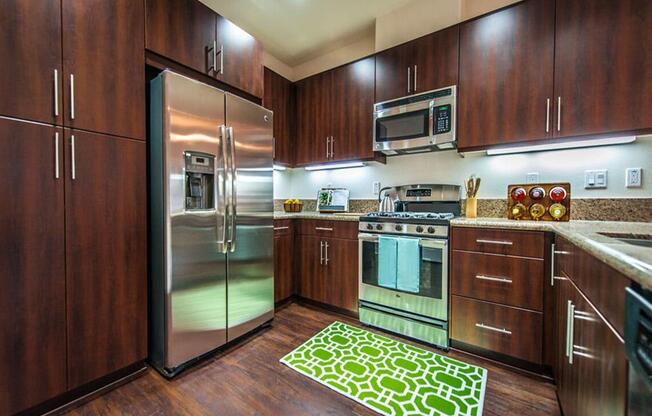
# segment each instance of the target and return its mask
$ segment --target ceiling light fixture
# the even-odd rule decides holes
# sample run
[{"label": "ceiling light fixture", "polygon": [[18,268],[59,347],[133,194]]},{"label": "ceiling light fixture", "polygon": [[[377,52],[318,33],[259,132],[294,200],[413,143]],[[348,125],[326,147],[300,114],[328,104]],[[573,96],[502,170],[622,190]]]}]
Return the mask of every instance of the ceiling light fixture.
[{"label": "ceiling light fixture", "polygon": [[343,162],[341,163],[325,164],[306,166],[305,170],[309,171],[324,170],[351,168],[363,167],[366,165],[362,162]]},{"label": "ceiling light fixture", "polygon": [[636,136],[626,136],[628,137],[605,138],[573,141],[550,144],[546,144],[526,146],[491,149],[486,150],[486,154],[491,156],[496,155],[500,155],[520,153],[546,151],[578,148],[604,146],[631,143],[636,140]]}]

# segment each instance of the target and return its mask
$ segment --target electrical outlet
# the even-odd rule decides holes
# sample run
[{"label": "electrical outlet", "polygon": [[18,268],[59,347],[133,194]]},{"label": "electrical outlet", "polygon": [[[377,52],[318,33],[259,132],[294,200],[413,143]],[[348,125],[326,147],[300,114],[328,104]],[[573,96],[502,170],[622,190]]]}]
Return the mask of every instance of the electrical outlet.
[{"label": "electrical outlet", "polygon": [[531,172],[526,174],[526,183],[529,184],[535,184],[539,183],[539,172]]},{"label": "electrical outlet", "polygon": [[626,168],[626,187],[629,188],[642,187],[642,168]]},{"label": "electrical outlet", "polygon": [[372,184],[372,189],[373,195],[378,195],[380,191],[380,182],[378,181],[374,181]]},{"label": "electrical outlet", "polygon": [[608,169],[600,169],[598,170],[588,170],[584,171],[584,189],[602,189],[607,188]]}]

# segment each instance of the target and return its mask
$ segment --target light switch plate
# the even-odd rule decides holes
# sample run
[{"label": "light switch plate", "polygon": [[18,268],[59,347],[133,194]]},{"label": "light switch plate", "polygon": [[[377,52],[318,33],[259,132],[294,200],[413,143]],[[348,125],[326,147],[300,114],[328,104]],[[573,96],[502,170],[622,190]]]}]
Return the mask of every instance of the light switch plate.
[{"label": "light switch plate", "polygon": [[631,188],[642,187],[642,168],[626,168],[626,187]]},{"label": "light switch plate", "polygon": [[372,189],[373,195],[378,195],[380,191],[380,182],[378,181],[374,181],[372,184]]},{"label": "light switch plate", "polygon": [[539,182],[539,172],[531,172],[526,174],[526,183],[529,184],[538,184]]},{"label": "light switch plate", "polygon": [[598,170],[586,170],[584,173],[584,189],[603,189],[607,188],[608,173],[607,169],[600,169]]}]

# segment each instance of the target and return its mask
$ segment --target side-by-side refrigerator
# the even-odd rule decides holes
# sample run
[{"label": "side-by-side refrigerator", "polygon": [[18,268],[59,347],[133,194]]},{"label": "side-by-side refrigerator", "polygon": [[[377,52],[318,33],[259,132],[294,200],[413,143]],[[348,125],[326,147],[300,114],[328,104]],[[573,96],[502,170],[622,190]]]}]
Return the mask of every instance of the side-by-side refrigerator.
[{"label": "side-by-side refrigerator", "polygon": [[150,82],[150,133],[149,137],[150,211],[150,361],[163,375],[173,376],[200,357],[270,321],[274,310],[273,277],[273,165],[272,112],[239,97],[169,71],[164,71]]}]

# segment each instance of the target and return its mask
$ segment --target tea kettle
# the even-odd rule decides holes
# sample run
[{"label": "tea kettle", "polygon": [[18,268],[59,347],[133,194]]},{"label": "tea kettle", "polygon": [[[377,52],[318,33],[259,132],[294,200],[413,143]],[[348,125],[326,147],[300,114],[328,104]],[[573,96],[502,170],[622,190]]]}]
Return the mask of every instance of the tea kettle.
[{"label": "tea kettle", "polygon": [[394,187],[383,187],[379,192],[378,201],[379,203],[378,212],[395,212],[395,203],[391,199],[387,191],[381,201],[381,198],[383,191],[390,190],[394,189]]}]

